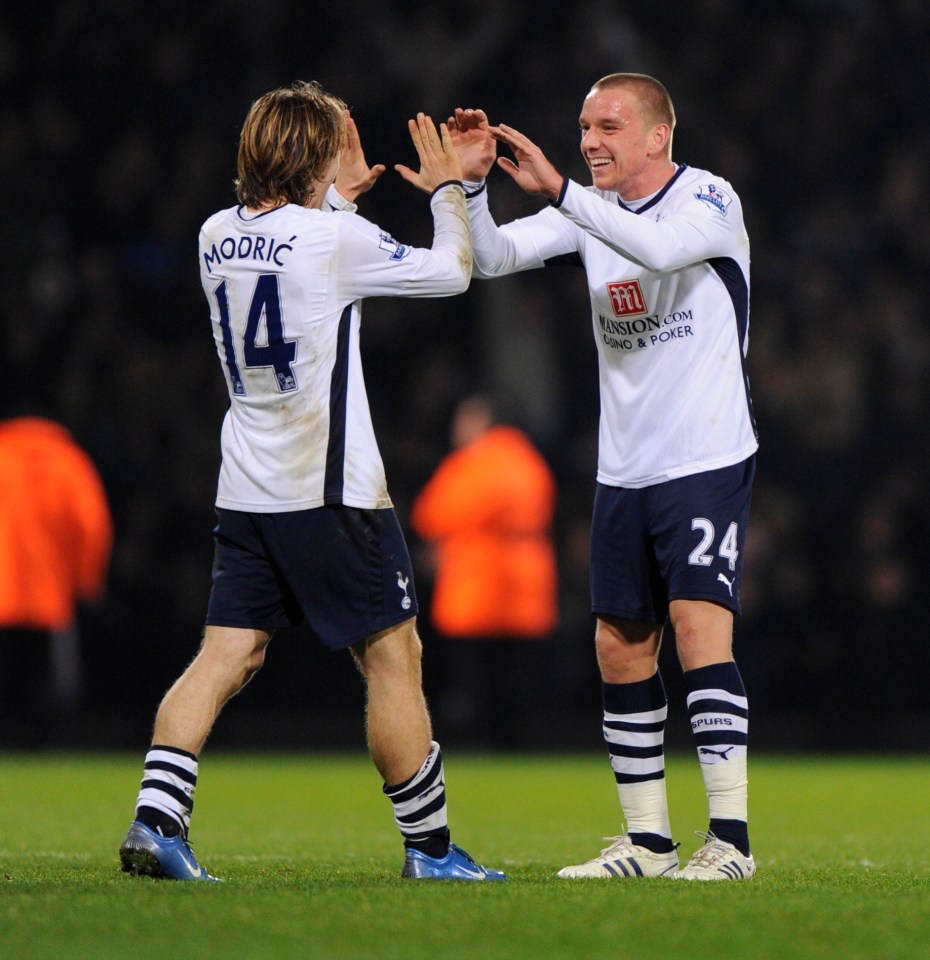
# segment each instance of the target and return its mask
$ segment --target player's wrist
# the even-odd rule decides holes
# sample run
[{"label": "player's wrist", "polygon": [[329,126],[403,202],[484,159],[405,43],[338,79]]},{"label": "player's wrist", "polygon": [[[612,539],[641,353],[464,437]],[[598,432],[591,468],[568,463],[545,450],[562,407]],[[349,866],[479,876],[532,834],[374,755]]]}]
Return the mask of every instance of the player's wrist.
[{"label": "player's wrist", "polygon": [[466,199],[471,199],[481,194],[486,188],[486,179],[482,177],[478,179],[463,178],[462,185],[465,193]]},{"label": "player's wrist", "polygon": [[431,192],[431,198],[437,194],[441,190],[450,186],[456,186],[465,189],[462,181],[458,179],[448,179],[438,184]]},{"label": "player's wrist", "polygon": [[351,191],[334,183],[327,189],[325,200],[332,209],[349,212],[354,212],[358,209]]},{"label": "player's wrist", "polygon": [[569,182],[569,177],[562,177],[558,189],[554,195],[551,191],[547,193],[547,197],[550,204],[557,208],[561,206],[564,200]]}]

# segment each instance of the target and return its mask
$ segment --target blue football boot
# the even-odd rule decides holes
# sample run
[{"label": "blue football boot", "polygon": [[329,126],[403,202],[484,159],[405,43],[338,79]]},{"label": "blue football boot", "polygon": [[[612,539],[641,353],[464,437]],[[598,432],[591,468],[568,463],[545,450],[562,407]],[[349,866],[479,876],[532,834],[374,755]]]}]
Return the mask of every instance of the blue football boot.
[{"label": "blue football boot", "polygon": [[441,879],[475,881],[503,881],[507,879],[506,874],[499,870],[487,868],[476,863],[466,851],[452,843],[446,855],[441,858],[433,858],[415,849],[407,848],[401,877],[408,879]]},{"label": "blue football boot", "polygon": [[120,848],[120,858],[123,872],[165,879],[219,882],[219,878],[213,877],[197,861],[190,844],[181,836],[165,837],[158,834],[139,821],[134,820]]}]

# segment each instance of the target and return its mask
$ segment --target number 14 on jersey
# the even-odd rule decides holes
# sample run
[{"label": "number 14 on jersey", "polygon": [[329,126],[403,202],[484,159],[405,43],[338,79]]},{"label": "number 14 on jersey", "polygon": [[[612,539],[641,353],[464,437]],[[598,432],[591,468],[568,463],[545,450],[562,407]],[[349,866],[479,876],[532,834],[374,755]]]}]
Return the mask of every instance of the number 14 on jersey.
[{"label": "number 14 on jersey", "polygon": [[[298,385],[292,366],[297,350],[296,341],[285,339],[283,326],[278,277],[274,274],[263,274],[258,277],[249,307],[241,347],[246,368],[273,368],[278,390],[283,393],[295,390]],[[225,362],[235,396],[246,396],[247,392],[240,370],[232,319],[230,315],[227,280],[223,280],[213,291],[218,306]]]}]

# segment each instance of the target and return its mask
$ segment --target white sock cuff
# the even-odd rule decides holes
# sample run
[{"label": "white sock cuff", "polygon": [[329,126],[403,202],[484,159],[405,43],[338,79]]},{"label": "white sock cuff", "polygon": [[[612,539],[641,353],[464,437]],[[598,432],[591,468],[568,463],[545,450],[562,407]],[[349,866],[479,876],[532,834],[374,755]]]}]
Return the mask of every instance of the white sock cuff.
[{"label": "white sock cuff", "polygon": [[671,831],[666,792],[666,782],[664,778],[634,783],[618,784],[618,790],[621,805],[627,826],[627,833],[645,833],[656,834],[671,840]]},{"label": "white sock cuff", "polygon": [[748,776],[747,759],[744,752],[725,763],[702,764],[702,772],[708,799],[710,819],[748,820]]}]

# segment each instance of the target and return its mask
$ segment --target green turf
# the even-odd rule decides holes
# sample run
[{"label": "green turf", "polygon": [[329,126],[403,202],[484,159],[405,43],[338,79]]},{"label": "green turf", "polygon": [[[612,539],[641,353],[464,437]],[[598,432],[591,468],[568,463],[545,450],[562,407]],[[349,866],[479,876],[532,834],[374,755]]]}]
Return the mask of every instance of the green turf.
[{"label": "green turf", "polygon": [[[752,757],[750,769],[753,840],[760,874],[750,883],[687,884],[670,880],[565,882],[553,878],[558,867],[596,854],[602,837],[621,829],[615,790],[606,760],[598,756],[445,756],[454,837],[482,862],[509,870],[508,884],[416,883],[399,881],[401,850],[387,801],[365,756],[245,756],[207,752],[201,770],[193,835],[199,857],[224,884],[182,884],[127,877],[119,872],[115,852],[129,824],[142,757],[95,755],[0,755],[0,957],[45,960],[182,957],[276,960],[280,958],[467,958],[471,960],[581,958],[724,960],[926,958],[930,952],[930,764],[919,758]],[[686,855],[700,843],[691,831],[706,826],[706,805],[695,760],[684,756],[669,758],[668,779],[673,825]]]}]

